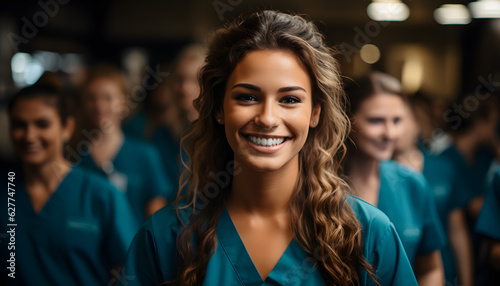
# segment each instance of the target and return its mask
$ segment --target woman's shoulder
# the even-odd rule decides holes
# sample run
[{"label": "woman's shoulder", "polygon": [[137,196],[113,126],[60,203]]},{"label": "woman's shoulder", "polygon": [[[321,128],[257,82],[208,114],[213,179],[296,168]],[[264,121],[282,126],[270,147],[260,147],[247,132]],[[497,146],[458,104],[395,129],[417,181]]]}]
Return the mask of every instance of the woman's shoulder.
[{"label": "woman's shoulder", "polygon": [[389,160],[381,163],[381,171],[386,175],[393,180],[395,180],[406,183],[406,184],[410,184],[414,185],[420,189],[424,188],[428,188],[428,184],[423,174],[418,172],[415,170],[401,163],[397,162],[393,160]]},{"label": "woman's shoulder", "polygon": [[188,215],[186,209],[181,209],[177,213],[177,209],[175,204],[172,203],[167,205],[158,211],[153,214],[144,224],[140,229],[145,233],[147,233],[153,237],[155,242],[161,242],[162,245],[168,247],[169,244],[173,244],[174,248],[180,230],[183,226],[183,222],[186,223]]},{"label": "woman's shoulder", "polygon": [[372,233],[375,232],[383,232],[387,230],[392,224],[388,217],[384,213],[374,206],[363,200],[357,197],[353,196],[348,196],[347,200],[356,217],[361,224],[363,229],[363,233],[368,232]]}]

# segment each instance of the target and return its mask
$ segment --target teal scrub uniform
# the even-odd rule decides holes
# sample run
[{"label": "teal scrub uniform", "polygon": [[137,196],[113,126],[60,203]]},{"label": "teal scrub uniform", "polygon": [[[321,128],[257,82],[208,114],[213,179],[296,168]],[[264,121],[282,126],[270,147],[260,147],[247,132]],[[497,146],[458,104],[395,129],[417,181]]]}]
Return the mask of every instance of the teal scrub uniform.
[{"label": "teal scrub uniform", "polygon": [[477,223],[476,227],[476,231],[488,237],[498,240],[500,240],[500,169],[499,167],[494,176],[493,181],[487,192]]},{"label": "teal scrub uniform", "polygon": [[143,141],[125,136],[123,144],[113,160],[109,166],[98,167],[89,153],[81,158],[81,166],[108,178],[113,185],[126,194],[132,207],[134,213],[137,219],[141,224],[146,221],[145,207],[150,200],[160,196],[165,197],[168,202],[172,202],[176,198],[177,190],[173,186],[168,177],[159,158],[158,152],[154,147]]},{"label": "teal scrub uniform", "polygon": [[[313,264],[317,261],[312,257],[293,239],[265,281],[261,278],[246,249],[226,209],[224,209],[220,218],[216,231],[218,240],[216,250],[208,263],[203,285],[311,285],[318,286],[326,284],[317,268]],[[121,274],[122,279],[118,281],[117,285],[157,285],[163,282],[175,279],[178,266],[176,240],[182,225],[178,219],[174,206],[167,206],[152,216],[142,227],[136,235],[127,255]],[[394,227],[387,217],[373,206],[356,198],[350,197],[349,201],[354,212],[362,225],[363,244],[363,254],[367,261],[376,269],[380,285],[417,285],[412,269],[400,240]],[[358,270],[360,285],[375,285],[365,270]],[[185,222],[186,215],[181,214],[181,219]]]},{"label": "teal scrub uniform", "polygon": [[125,134],[138,139],[143,139],[145,127],[147,123],[147,118],[146,113],[145,111],[141,111],[134,116],[128,121],[122,125],[122,129]]},{"label": "teal scrub uniform", "polygon": [[[164,167],[171,176],[171,178],[174,182],[178,182],[181,174],[184,169],[181,160],[180,153],[181,155],[180,142],[171,135],[171,132],[164,127],[158,127],[152,137],[150,142],[159,150]],[[188,157],[186,153],[182,151],[182,158],[187,165],[188,163]]]},{"label": "teal scrub uniform", "polygon": [[[448,232],[448,219],[451,212],[459,208],[463,208],[475,197],[483,195],[486,189],[488,170],[494,157],[488,151],[482,150],[476,154],[476,165],[473,167],[468,166],[464,158],[453,144],[437,156],[424,151],[424,165],[423,174],[429,183],[435,199],[436,205],[441,222],[445,231]],[[448,283],[455,283],[458,278],[453,251],[448,239],[445,246],[441,252],[445,274],[445,278]]]},{"label": "teal scrub uniform", "polygon": [[[162,126],[158,126],[155,130],[151,138],[147,138],[149,142],[156,147],[160,154],[162,163],[171,182],[177,187],[181,172],[184,168],[179,155],[180,153],[180,141],[173,137],[170,131],[166,128]],[[140,112],[127,123],[122,128],[125,134],[129,135],[136,138],[144,139],[144,132],[147,122],[147,118],[145,112]],[[183,161],[188,163],[188,157],[183,151],[182,156]]]},{"label": "teal scrub uniform", "polygon": [[380,181],[380,189],[378,203],[377,207],[386,214],[394,225],[404,246],[405,250],[410,261],[413,265],[416,255],[428,254],[441,249],[445,244],[446,238],[438,217],[433,197],[427,182],[422,175],[408,169],[395,161],[390,160],[379,163]]},{"label": "teal scrub uniform", "polygon": [[[73,167],[54,192],[39,213],[35,213],[19,172],[15,181],[15,221],[16,225],[15,230],[15,280],[4,275],[7,250],[6,244],[2,243],[2,279],[7,280],[7,285],[108,285],[111,280],[109,274],[112,268],[120,265],[139,226],[124,195],[102,178],[78,167]],[[7,224],[7,210],[1,214],[2,220],[0,227],[2,234],[11,229]]]}]

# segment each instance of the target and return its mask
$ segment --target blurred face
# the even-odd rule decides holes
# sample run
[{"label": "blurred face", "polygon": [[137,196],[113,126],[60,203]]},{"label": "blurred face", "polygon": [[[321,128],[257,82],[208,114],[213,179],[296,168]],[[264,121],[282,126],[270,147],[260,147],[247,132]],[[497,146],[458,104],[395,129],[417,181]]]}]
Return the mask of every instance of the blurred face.
[{"label": "blurred face", "polygon": [[319,105],[312,109],[311,81],[306,70],[290,52],[273,50],[258,50],[248,53],[236,67],[230,76],[227,83],[222,112],[216,116],[223,119],[227,139],[234,152],[236,161],[258,172],[266,172],[278,170],[282,168],[293,160],[298,160],[298,154],[307,139],[309,128],[315,126],[319,119],[320,109]]},{"label": "blurred face", "polygon": [[[475,125],[478,132],[477,133],[480,138],[480,142],[483,144],[490,144],[494,142],[496,134],[496,130],[499,119],[499,115],[497,110],[497,106],[494,105],[496,104],[492,104],[489,112],[489,116],[484,119],[479,119]],[[493,101],[495,103],[498,101]]]},{"label": "blurred face", "polygon": [[204,62],[200,60],[190,59],[186,59],[186,58],[181,60],[176,68],[175,72],[173,76],[173,83],[172,88],[174,93],[178,99],[181,107],[185,110],[189,112],[195,112],[193,105],[193,101],[198,97],[200,92],[199,85],[197,79],[197,73],[199,69]]},{"label": "blurred face", "polygon": [[171,87],[166,84],[162,84],[154,92],[151,97],[148,109],[149,113],[150,112],[149,116],[158,117],[165,115],[165,113],[172,104],[173,99]]},{"label": "blurred face", "polygon": [[63,143],[68,141],[72,131],[70,125],[63,126],[56,108],[47,103],[45,98],[41,98],[23,99],[19,100],[13,107],[11,118],[10,133],[14,148],[22,163],[29,165],[43,165],[54,161],[58,158],[62,158]]},{"label": "blurred face", "polygon": [[125,96],[119,86],[113,80],[106,78],[98,78],[94,80],[87,86],[83,96],[84,111],[89,122],[93,127],[99,127],[103,120],[107,120],[116,125],[120,125],[122,113],[125,105]]},{"label": "blurred face", "polygon": [[401,132],[396,142],[396,150],[403,151],[407,150],[415,146],[417,140],[420,133],[420,128],[418,123],[409,105],[405,103],[404,110],[402,114],[400,126]]},{"label": "blurred face", "polygon": [[391,158],[393,154],[395,146],[395,142],[401,131],[400,122],[404,112],[404,101],[398,95],[388,94],[378,94],[369,97],[362,102],[358,110],[354,115],[355,119],[353,123],[353,128],[352,137],[357,147],[358,152],[360,152],[371,158],[378,160],[387,160]]}]

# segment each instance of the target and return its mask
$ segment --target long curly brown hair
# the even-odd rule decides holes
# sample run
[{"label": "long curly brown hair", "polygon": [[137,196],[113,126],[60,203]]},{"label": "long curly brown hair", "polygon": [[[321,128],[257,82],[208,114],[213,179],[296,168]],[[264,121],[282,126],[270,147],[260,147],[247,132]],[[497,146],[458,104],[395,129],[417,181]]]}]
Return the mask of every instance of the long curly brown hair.
[{"label": "long curly brown hair", "polygon": [[[346,151],[343,143],[350,128],[350,123],[344,111],[345,100],[337,61],[333,57],[333,50],[327,47],[322,36],[314,24],[300,16],[265,10],[238,20],[215,32],[210,44],[206,63],[200,72],[200,95],[194,104],[199,113],[199,117],[186,132],[181,144],[189,157],[189,163],[181,177],[176,204],[179,221],[182,212],[188,210],[190,217],[179,234],[177,244],[180,262],[176,279],[166,283],[180,285],[200,285],[203,281],[208,263],[217,245],[216,228],[230,190],[234,161],[234,152],[228,144],[223,126],[217,124],[215,115],[222,107],[226,82],[233,70],[249,51],[267,49],[292,51],[307,69],[312,83],[313,105],[321,104],[321,114],[317,127],[311,129],[305,144],[299,154],[300,174],[296,190],[291,200],[290,211],[295,239],[316,261],[316,266],[328,285],[359,285],[358,269],[365,269],[375,281],[374,269],[367,263],[362,254],[362,237],[361,226],[345,197],[349,187],[337,174],[340,163]],[[227,172],[227,180],[214,179],[214,173]]]}]

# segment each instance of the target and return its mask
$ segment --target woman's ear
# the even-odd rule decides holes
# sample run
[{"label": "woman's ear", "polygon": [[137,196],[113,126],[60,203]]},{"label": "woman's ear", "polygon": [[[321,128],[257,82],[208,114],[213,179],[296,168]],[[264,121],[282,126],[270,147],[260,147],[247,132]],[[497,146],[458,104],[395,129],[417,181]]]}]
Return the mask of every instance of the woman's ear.
[{"label": "woman's ear", "polygon": [[64,127],[63,128],[63,132],[62,136],[65,143],[69,142],[69,141],[71,138],[75,129],[75,119],[73,116],[69,116],[66,121],[66,123]]},{"label": "woman's ear", "polygon": [[216,121],[221,125],[225,124],[224,123],[224,113],[222,109],[217,112],[216,111],[215,117]]},{"label": "woman's ear", "polygon": [[316,104],[313,108],[311,116],[310,125],[311,128],[315,128],[319,123],[319,121],[321,110],[321,106],[320,104]]}]

